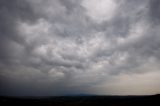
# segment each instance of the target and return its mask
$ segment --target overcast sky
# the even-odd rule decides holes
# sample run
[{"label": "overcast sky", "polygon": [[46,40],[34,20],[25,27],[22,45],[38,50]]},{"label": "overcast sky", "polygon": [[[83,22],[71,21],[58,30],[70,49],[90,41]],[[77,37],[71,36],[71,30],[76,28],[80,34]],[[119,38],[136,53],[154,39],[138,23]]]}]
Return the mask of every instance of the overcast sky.
[{"label": "overcast sky", "polygon": [[160,93],[160,13],[160,0],[0,0],[0,95],[21,96],[48,96],[61,95],[84,94],[113,95],[147,95]]}]

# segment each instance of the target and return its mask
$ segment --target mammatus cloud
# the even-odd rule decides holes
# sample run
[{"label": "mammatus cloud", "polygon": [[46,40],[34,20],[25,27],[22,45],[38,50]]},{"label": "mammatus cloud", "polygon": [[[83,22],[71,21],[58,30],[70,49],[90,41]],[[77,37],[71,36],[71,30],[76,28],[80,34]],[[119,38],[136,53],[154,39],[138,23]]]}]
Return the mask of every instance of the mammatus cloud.
[{"label": "mammatus cloud", "polygon": [[160,3],[156,0],[130,0],[132,1],[124,0],[84,0],[80,1],[70,0],[22,0],[16,0],[12,1],[8,0],[1,0],[0,4],[0,82],[1,86],[0,91],[0,95],[32,95],[36,96],[41,95],[45,95],[49,96],[54,95],[81,94],[79,93],[111,95],[151,94],[160,93],[160,85],[158,82],[160,78],[160,73],[159,68],[160,58],[159,51],[160,53],[159,20],[159,13]]}]

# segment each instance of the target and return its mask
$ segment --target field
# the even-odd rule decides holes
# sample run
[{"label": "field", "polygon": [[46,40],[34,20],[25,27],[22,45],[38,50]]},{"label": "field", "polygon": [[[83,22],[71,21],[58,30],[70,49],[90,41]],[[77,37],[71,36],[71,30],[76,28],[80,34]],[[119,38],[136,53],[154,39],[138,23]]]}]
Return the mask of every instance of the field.
[{"label": "field", "polygon": [[33,106],[31,105],[38,106],[160,106],[160,95],[154,95],[152,96],[68,96],[50,97],[14,97],[0,97],[0,106]]}]

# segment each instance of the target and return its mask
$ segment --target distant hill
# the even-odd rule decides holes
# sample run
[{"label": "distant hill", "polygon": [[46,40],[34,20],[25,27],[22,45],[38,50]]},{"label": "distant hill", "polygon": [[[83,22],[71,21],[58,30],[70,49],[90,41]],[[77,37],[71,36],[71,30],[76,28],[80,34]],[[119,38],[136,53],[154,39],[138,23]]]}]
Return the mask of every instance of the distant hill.
[{"label": "distant hill", "polygon": [[158,93],[157,95],[147,96],[105,96],[81,95],[68,96],[52,97],[47,97],[43,98],[39,97],[22,98],[18,97],[0,97],[0,106],[14,106],[12,105],[19,106],[33,106],[31,105],[38,106],[160,106],[160,96]]}]

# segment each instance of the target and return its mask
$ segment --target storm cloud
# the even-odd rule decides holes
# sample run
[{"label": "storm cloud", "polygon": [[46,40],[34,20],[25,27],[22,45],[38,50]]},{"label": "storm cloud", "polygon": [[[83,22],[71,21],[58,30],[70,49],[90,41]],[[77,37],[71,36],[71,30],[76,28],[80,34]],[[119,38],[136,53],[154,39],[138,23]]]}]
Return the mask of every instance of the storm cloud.
[{"label": "storm cloud", "polygon": [[84,94],[120,95],[135,95],[160,93],[160,43],[159,29],[160,27],[160,4],[159,0],[13,0],[0,0],[0,79],[0,95],[27,96],[48,96],[61,95]]}]

